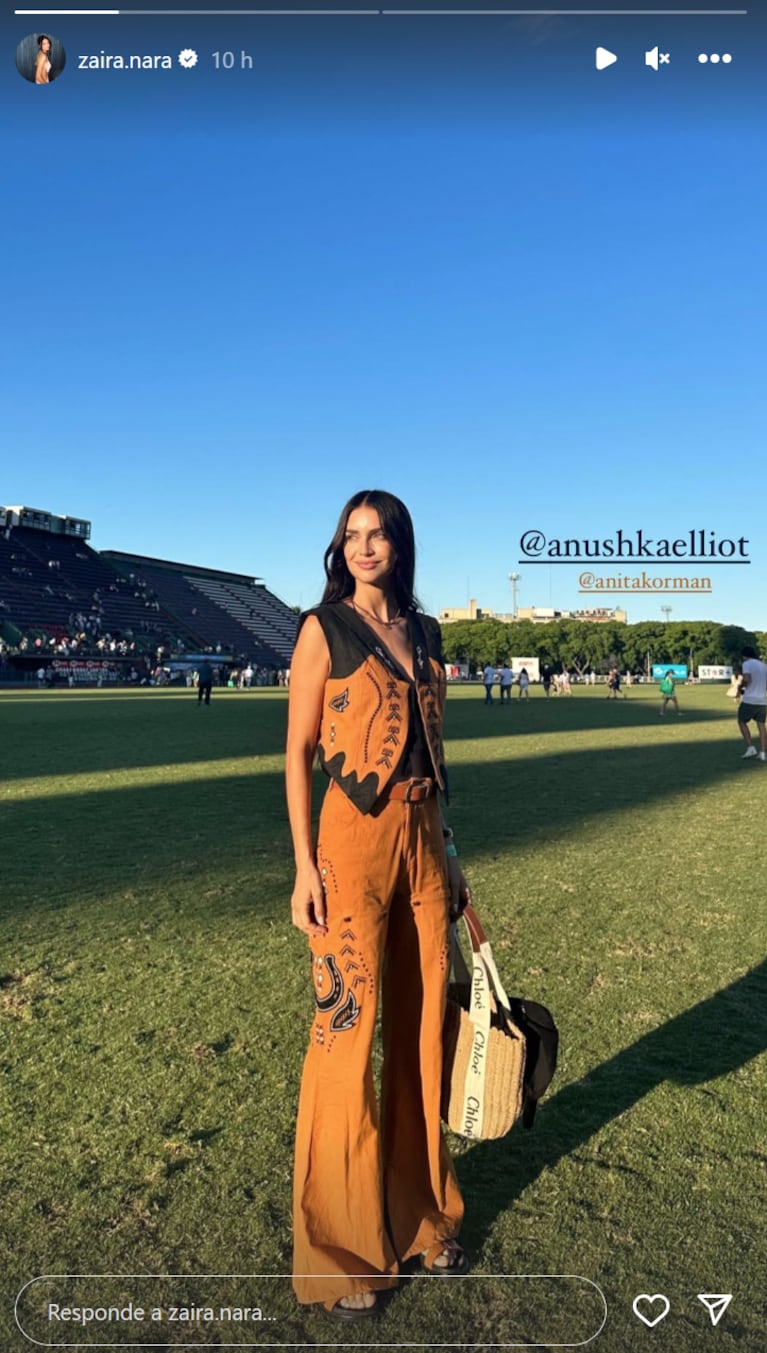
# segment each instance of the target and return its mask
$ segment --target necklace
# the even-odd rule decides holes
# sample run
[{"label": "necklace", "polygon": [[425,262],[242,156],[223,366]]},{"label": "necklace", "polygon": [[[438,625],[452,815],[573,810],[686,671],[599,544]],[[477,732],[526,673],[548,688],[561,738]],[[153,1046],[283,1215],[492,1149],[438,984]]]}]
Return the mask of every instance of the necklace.
[{"label": "necklace", "polygon": [[360,606],[352,597],[352,606],[354,610],[368,617],[376,623],[387,628],[391,628],[398,624],[402,619],[402,613],[398,611],[396,616],[390,620],[383,620],[376,616],[365,608]]}]

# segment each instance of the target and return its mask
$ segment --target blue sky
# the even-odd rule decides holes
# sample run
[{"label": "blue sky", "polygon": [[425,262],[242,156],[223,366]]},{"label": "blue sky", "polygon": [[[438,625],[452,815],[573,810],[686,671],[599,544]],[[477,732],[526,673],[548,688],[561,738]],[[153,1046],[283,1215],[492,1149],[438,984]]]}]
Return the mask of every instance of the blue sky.
[{"label": "blue sky", "polygon": [[[419,590],[428,610],[464,605],[469,594],[498,612],[510,609],[509,571],[518,569],[520,605],[623,604],[632,620],[657,617],[667,601],[674,619],[706,617],[765,628],[762,592],[767,534],[764,500],[764,160],[755,100],[765,52],[742,21],[600,20],[305,20],[156,19],[55,21],[68,53],[67,71],[49,90],[7,81],[2,103],[14,126],[9,152],[11,204],[0,225],[9,313],[0,500],[91,518],[95,547],[128,550],[256,574],[289,603],[310,606],[321,592],[321,558],[344,500],[362,486],[389,487],[412,509],[419,546]],[[750,541],[751,568],[683,569],[712,576],[712,596],[578,597],[578,569],[518,566],[520,534],[536,526],[551,536],[611,536],[619,529],[676,537],[695,527]],[[176,52],[187,45],[201,52],[197,69],[154,74],[77,71],[80,52]],[[252,53],[254,70],[214,71],[211,51]],[[644,67],[643,51],[657,42],[671,50],[671,64],[656,72]],[[618,64],[598,74],[592,57],[597,42],[619,53]],[[32,20],[5,20],[4,46],[12,51]],[[731,66],[701,67],[696,52],[731,50]]]}]

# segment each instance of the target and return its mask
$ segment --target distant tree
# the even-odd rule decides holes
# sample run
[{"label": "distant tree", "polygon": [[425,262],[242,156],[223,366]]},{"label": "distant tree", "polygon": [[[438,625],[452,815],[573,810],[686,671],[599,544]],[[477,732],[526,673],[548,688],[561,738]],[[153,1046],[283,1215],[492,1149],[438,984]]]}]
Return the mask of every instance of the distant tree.
[{"label": "distant tree", "polygon": [[691,655],[694,649],[695,639],[695,627],[693,622],[674,622],[665,626],[665,636],[669,661],[680,664],[689,664]]},{"label": "distant tree", "polygon": [[511,644],[510,657],[533,657],[538,655],[539,627],[534,622],[527,620],[513,622],[509,627]]},{"label": "distant tree", "polygon": [[613,622],[606,623],[586,623],[587,634],[585,638],[586,648],[586,656],[589,667],[601,672],[605,671],[612,665],[622,665],[626,626]]},{"label": "distant tree", "polygon": [[721,630],[721,643],[726,656],[724,660],[728,663],[739,661],[742,656],[743,647],[747,645],[757,647],[757,639],[755,633],[738,626],[732,626],[722,625]]},{"label": "distant tree", "polygon": [[534,646],[531,651],[538,657],[539,661],[553,667],[558,666],[561,640],[561,622],[554,621],[549,623],[534,625]]},{"label": "distant tree", "polygon": [[767,631],[754,632],[712,621],[643,621],[632,625],[610,622],[603,624],[565,620],[539,624],[529,621],[507,623],[491,619],[447,623],[442,627],[443,645],[446,660],[467,662],[474,670],[489,663],[498,665],[514,657],[534,657],[555,667],[566,666],[581,674],[592,668],[604,672],[611,665],[644,670],[648,663],[679,662],[695,667],[701,664],[723,664],[741,660],[743,645],[754,645],[767,661]]},{"label": "distant tree", "polygon": [[589,631],[592,627],[587,622],[581,621],[565,620],[560,623],[559,659],[562,665],[582,676],[590,669],[589,652]]},{"label": "distant tree", "polygon": [[473,627],[476,622],[470,621],[458,621],[441,625],[442,645],[444,656],[448,662],[461,662],[472,661],[474,648],[473,635]]},{"label": "distant tree", "polygon": [[490,663],[495,665],[503,660],[508,655],[509,641],[507,632],[511,626],[491,618],[482,620],[457,621],[442,626],[443,649],[446,660],[450,662],[468,662],[472,670]]},{"label": "distant tree", "polygon": [[721,640],[721,623],[710,621],[689,622],[692,656],[692,665],[696,667],[702,664],[707,665],[718,665],[727,662],[726,653]]},{"label": "distant tree", "polygon": [[627,626],[624,642],[625,665],[633,671],[638,670],[646,671],[648,659],[651,664],[656,661],[665,661],[666,645],[664,632],[665,628],[662,622],[646,621]]}]

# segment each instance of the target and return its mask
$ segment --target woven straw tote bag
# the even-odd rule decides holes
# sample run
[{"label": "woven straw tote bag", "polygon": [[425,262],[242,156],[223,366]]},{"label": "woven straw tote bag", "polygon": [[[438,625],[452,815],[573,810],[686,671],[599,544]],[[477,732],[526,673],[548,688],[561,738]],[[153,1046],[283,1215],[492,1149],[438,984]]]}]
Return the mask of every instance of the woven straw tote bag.
[{"label": "woven straw tote bag", "polygon": [[456,1134],[473,1140],[495,1139],[505,1135],[522,1114],[525,1089],[524,1082],[526,1049],[524,1035],[511,1017],[510,1004],[496,967],[490,944],[474,909],[468,905],[463,915],[471,946],[471,972],[461,950],[456,926],[452,926],[452,979],[449,985],[443,1037],[442,1118]]}]

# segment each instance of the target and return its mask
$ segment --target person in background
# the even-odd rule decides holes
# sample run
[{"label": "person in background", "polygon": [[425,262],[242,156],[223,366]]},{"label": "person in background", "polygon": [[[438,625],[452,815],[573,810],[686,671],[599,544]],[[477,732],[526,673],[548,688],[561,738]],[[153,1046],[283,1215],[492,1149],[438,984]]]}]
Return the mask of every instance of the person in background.
[{"label": "person in background", "polygon": [[742,668],[738,665],[733,665],[732,674],[729,686],[725,693],[727,697],[735,699],[737,705],[739,705],[742,697],[740,680],[742,675]]},{"label": "person in background", "polygon": [[500,699],[501,704],[506,703],[510,705],[513,681],[513,673],[507,662],[500,670],[499,677]]},{"label": "person in background", "polygon": [[529,676],[526,668],[522,668],[519,675],[519,687],[518,698],[528,700],[529,698]]},{"label": "person in background", "polygon": [[[740,732],[746,744],[743,760],[758,756],[761,762],[767,761],[767,734],[766,730],[767,710],[767,664],[760,660],[755,649],[751,646],[745,646],[743,650],[742,673],[740,679],[740,688],[742,696],[737,715]],[[756,723],[759,735],[760,749],[758,753],[752,742],[749,724],[752,720]]]},{"label": "person in background", "polygon": [[673,671],[669,669],[664,675],[660,683],[659,689],[661,696],[660,716],[665,714],[668,703],[672,702],[679,716],[681,713],[675,691],[675,677]]},{"label": "person in background", "polygon": [[492,690],[496,677],[495,667],[489,663],[484,666],[483,678],[485,689],[485,698],[484,705],[493,705]]},{"label": "person in background", "polygon": [[197,700],[198,706],[204,702],[208,706],[210,703],[213,680],[213,666],[206,660],[199,665],[198,672],[198,691]]},{"label": "person in background", "polygon": [[608,689],[607,698],[617,700],[621,692],[621,681],[620,674],[616,667],[609,670],[607,681]]}]

